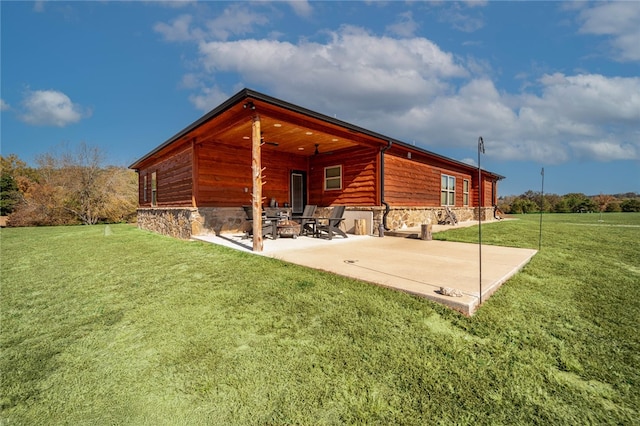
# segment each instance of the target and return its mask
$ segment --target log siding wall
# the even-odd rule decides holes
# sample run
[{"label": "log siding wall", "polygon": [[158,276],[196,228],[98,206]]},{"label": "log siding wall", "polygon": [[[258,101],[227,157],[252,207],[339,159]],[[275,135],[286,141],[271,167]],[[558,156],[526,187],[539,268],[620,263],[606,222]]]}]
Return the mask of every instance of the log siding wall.
[{"label": "log siding wall", "polygon": [[[309,197],[309,204],[315,204],[319,206],[343,205],[352,206],[369,206],[377,204],[378,182],[379,167],[378,162],[379,151],[371,148],[353,148],[329,154],[322,154],[311,158],[308,177]],[[324,190],[324,173],[325,167],[342,166],[342,190]]]},{"label": "log siding wall", "polygon": [[[192,150],[190,145],[181,149],[167,154],[162,158],[153,164],[140,170],[139,171],[139,203],[140,207],[151,207],[151,199],[152,173],[155,172],[157,180],[157,205],[154,207],[183,207],[192,205]],[[146,203],[144,200],[144,176],[147,175],[147,192]]]},{"label": "log siding wall", "polygon": [[[197,205],[201,207],[235,207],[251,204],[252,183],[251,172],[251,147],[208,143],[198,147],[198,190]],[[305,157],[280,153],[268,146],[263,146],[262,153],[263,180],[264,184],[262,190],[265,205],[269,205],[269,200],[273,198],[281,205],[290,202],[289,182],[291,170],[307,170],[307,161]]]},{"label": "log siding wall", "polygon": [[468,180],[470,185],[469,200],[470,206],[474,202],[471,189],[472,175],[448,168],[440,167],[393,155],[385,155],[385,200],[392,205],[422,207],[441,207],[441,175],[455,176],[455,207],[464,207],[463,180]]}]

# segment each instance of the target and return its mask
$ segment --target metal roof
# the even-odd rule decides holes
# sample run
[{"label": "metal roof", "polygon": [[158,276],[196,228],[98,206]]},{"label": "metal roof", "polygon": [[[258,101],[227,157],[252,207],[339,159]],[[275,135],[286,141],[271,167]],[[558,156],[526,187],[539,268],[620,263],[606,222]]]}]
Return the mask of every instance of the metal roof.
[{"label": "metal roof", "polygon": [[[317,119],[346,129],[351,131],[358,132],[371,137],[400,146],[411,151],[425,154],[447,162],[455,164],[468,169],[478,169],[466,163],[465,163],[430,151],[358,126],[311,110],[273,97],[248,88],[244,88],[227,100],[158,146],[154,149],[137,160],[128,167],[136,170],[137,165],[170,145],[200,126],[213,119],[233,106],[248,99],[261,101],[308,117]],[[506,177],[484,170],[482,171],[500,180]]]}]

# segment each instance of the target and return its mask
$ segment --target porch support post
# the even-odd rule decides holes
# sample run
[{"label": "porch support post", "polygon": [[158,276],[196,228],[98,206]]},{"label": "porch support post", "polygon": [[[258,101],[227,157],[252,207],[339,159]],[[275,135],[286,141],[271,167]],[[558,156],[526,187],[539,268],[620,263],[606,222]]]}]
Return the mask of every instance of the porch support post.
[{"label": "porch support post", "polygon": [[262,177],[261,154],[261,125],[260,118],[257,114],[253,117],[252,130],[252,197],[253,227],[253,251],[259,252],[263,252],[262,219]]}]

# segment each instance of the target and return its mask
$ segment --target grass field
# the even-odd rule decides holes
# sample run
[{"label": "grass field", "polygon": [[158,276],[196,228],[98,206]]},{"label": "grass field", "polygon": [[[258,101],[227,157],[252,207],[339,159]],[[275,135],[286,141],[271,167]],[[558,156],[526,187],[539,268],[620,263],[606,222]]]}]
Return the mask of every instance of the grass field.
[{"label": "grass field", "polygon": [[[598,215],[544,215],[542,249],[523,270],[503,286],[471,319],[439,305],[402,293],[201,242],[180,241],[142,231],[130,225],[110,226],[111,235],[105,235],[105,226],[8,229],[1,230],[1,351],[0,424],[170,425],[229,424],[638,424],[640,417],[640,214],[605,214],[601,223]],[[515,220],[483,225],[483,243],[538,248],[538,216],[526,215]],[[437,239],[477,242],[477,227],[436,234]]]}]

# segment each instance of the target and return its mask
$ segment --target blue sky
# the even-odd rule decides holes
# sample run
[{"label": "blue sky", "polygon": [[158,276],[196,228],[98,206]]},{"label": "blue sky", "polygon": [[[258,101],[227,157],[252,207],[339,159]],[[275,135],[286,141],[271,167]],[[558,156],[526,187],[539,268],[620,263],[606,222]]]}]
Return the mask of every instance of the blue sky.
[{"label": "blue sky", "polygon": [[149,1],[87,2],[0,2],[1,21],[1,155],[15,154],[32,165],[36,155],[82,142],[102,147],[110,164],[128,165],[240,90],[246,87],[465,162],[477,163],[477,137],[484,137],[486,152],[481,158],[482,167],[508,177],[499,184],[500,196],[541,189],[540,167],[545,167],[545,193],[582,192],[586,194],[640,192],[640,2],[283,2],[153,2]]}]

